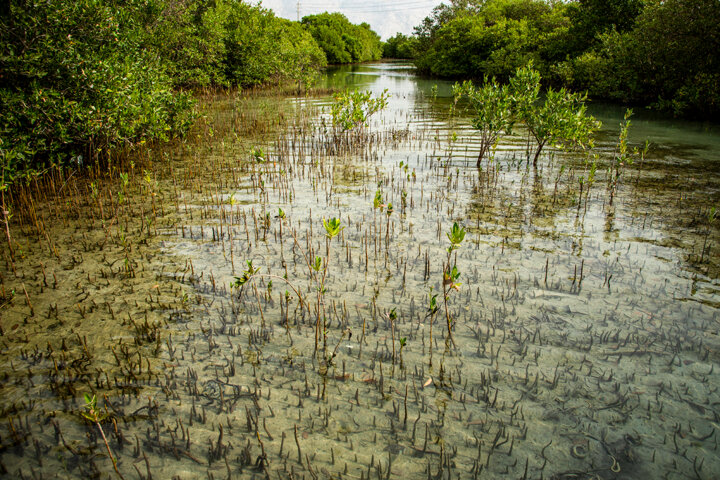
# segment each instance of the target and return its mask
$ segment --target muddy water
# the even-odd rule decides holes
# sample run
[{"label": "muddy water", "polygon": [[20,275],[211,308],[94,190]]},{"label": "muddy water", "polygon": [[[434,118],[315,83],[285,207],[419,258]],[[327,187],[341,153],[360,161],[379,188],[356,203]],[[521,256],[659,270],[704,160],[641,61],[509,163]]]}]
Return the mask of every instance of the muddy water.
[{"label": "muddy water", "polygon": [[[526,133],[502,138],[493,156],[476,169],[477,140],[464,117],[449,117],[449,84],[440,84],[436,93],[402,64],[376,64],[330,71],[325,86],[390,90],[390,106],[364,131],[345,137],[329,128],[328,98],[279,99],[238,95],[205,100],[207,119],[190,137],[167,148],[147,151],[87,180],[69,171],[13,194],[13,252],[6,249],[2,266],[0,472],[9,478],[105,478],[116,476],[98,425],[84,419],[86,394],[96,394],[100,425],[124,478],[575,478],[715,478],[720,470],[718,450],[720,379],[718,227],[709,210],[720,205],[720,136],[716,128],[637,115],[630,140],[653,144],[645,160],[627,167],[611,205],[605,170],[615,147],[622,111],[609,107],[594,109],[605,125],[597,138],[598,172],[590,185],[586,154],[548,151],[536,168],[528,166]],[[462,285],[443,299],[443,265],[448,261],[448,232],[455,221],[468,230],[463,242],[450,256]],[[336,238],[326,238],[322,219],[340,218],[344,228]],[[230,286],[249,266],[259,270],[242,288]],[[260,160],[250,154],[252,147],[264,150]]]}]

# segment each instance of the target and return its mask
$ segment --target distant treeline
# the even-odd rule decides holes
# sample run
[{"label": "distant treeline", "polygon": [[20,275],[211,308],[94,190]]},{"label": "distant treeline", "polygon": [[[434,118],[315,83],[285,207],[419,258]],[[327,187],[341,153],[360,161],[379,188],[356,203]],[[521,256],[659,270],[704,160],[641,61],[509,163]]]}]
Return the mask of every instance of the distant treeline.
[{"label": "distant treeline", "polygon": [[717,119],[720,109],[720,0],[583,0],[564,2],[549,0],[453,0],[438,7],[416,27],[413,36],[396,35],[385,43],[385,57],[413,58],[420,73],[439,77],[480,79],[487,75],[505,81],[520,67],[531,61],[549,83],[588,92],[591,97],[649,106],[691,117]]},{"label": "distant treeline", "polygon": [[382,50],[380,39],[366,24],[352,25],[342,14],[323,14],[306,17],[299,23],[276,17],[272,11],[237,0],[73,0],[39,1],[10,0],[0,11],[0,187],[58,164],[87,163],[107,156],[108,152],[155,140],[162,140],[185,132],[194,119],[193,102],[186,89],[222,86],[248,86],[291,81],[303,86],[312,82],[320,68],[330,63],[356,62],[381,58]]}]

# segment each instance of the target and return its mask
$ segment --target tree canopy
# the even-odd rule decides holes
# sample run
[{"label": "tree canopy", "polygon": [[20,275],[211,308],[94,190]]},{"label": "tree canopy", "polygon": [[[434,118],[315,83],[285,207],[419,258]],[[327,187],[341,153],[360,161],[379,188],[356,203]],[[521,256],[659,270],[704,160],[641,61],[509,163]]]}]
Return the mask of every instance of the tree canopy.
[{"label": "tree canopy", "polygon": [[329,59],[333,64],[378,59],[382,52],[380,39],[368,24],[353,25],[341,14],[325,14],[304,18],[303,24],[276,17],[271,10],[238,0],[134,0],[119,2],[112,0],[60,0],[52,2],[9,1],[0,12],[0,149],[0,187],[54,165],[87,163],[107,156],[111,151],[184,133],[194,118],[192,97],[182,90],[212,86],[244,86],[292,81],[308,84]]},{"label": "tree canopy", "polygon": [[302,17],[302,23],[325,53],[328,63],[334,64],[360,62],[376,60],[382,57],[383,50],[379,35],[370,29],[370,24],[364,23],[355,26],[343,15],[339,13],[326,13]]},{"label": "tree canopy", "polygon": [[387,54],[397,54],[397,44],[414,42],[415,63],[420,73],[441,77],[481,79],[487,75],[506,81],[516,69],[531,61],[549,84],[588,92],[591,97],[651,106],[697,117],[716,118],[720,110],[720,14],[720,2],[713,0],[581,0],[566,2],[547,0],[453,0],[436,8],[416,28],[413,38],[391,39],[393,44],[386,49]]}]

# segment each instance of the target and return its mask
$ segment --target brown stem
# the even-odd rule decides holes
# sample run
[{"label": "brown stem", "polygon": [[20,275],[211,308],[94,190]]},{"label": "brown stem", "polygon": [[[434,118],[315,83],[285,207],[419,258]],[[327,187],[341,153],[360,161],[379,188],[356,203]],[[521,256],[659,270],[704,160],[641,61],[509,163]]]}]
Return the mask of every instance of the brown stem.
[{"label": "brown stem", "polygon": [[125,480],[123,476],[118,469],[117,462],[112,453],[110,449],[109,444],[107,440],[103,430],[99,422],[97,421],[95,422],[99,429],[106,447],[109,456],[113,464],[114,469],[118,476],[123,480]]}]

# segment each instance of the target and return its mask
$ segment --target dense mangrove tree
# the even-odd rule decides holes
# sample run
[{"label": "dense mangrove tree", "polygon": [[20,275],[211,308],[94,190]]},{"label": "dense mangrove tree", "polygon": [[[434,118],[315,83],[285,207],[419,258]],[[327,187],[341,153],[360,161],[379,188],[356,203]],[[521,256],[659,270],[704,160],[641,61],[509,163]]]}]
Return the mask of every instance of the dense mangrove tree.
[{"label": "dense mangrove tree", "polygon": [[[62,0],[54,2],[28,2],[13,0],[0,11],[0,111],[0,187],[58,165],[85,165],[109,158],[109,153],[183,134],[194,121],[194,102],[188,89],[246,86],[292,81],[301,87],[311,84],[318,72],[327,62],[340,63],[378,59],[382,51],[380,40],[367,24],[353,25],[343,15],[325,14],[305,18],[302,24],[279,18],[270,10],[238,0],[133,0],[125,3],[108,0]],[[331,40],[337,37],[340,42],[336,51]]]},{"label": "dense mangrove tree", "polygon": [[390,57],[413,57],[420,73],[439,77],[481,79],[486,75],[506,81],[515,70],[531,61],[550,84],[587,92],[592,97],[648,106],[698,118],[716,118],[720,109],[720,3],[716,0],[581,0],[566,2],[547,0],[453,0],[439,6],[417,26],[413,37],[395,36],[389,42],[384,55]]},{"label": "dense mangrove tree", "polygon": [[339,13],[326,13],[302,17],[302,23],[312,35],[327,56],[327,61],[332,64],[360,62],[381,59],[383,51],[383,47],[378,34],[371,30],[370,25],[365,22],[355,26],[343,15]]}]

